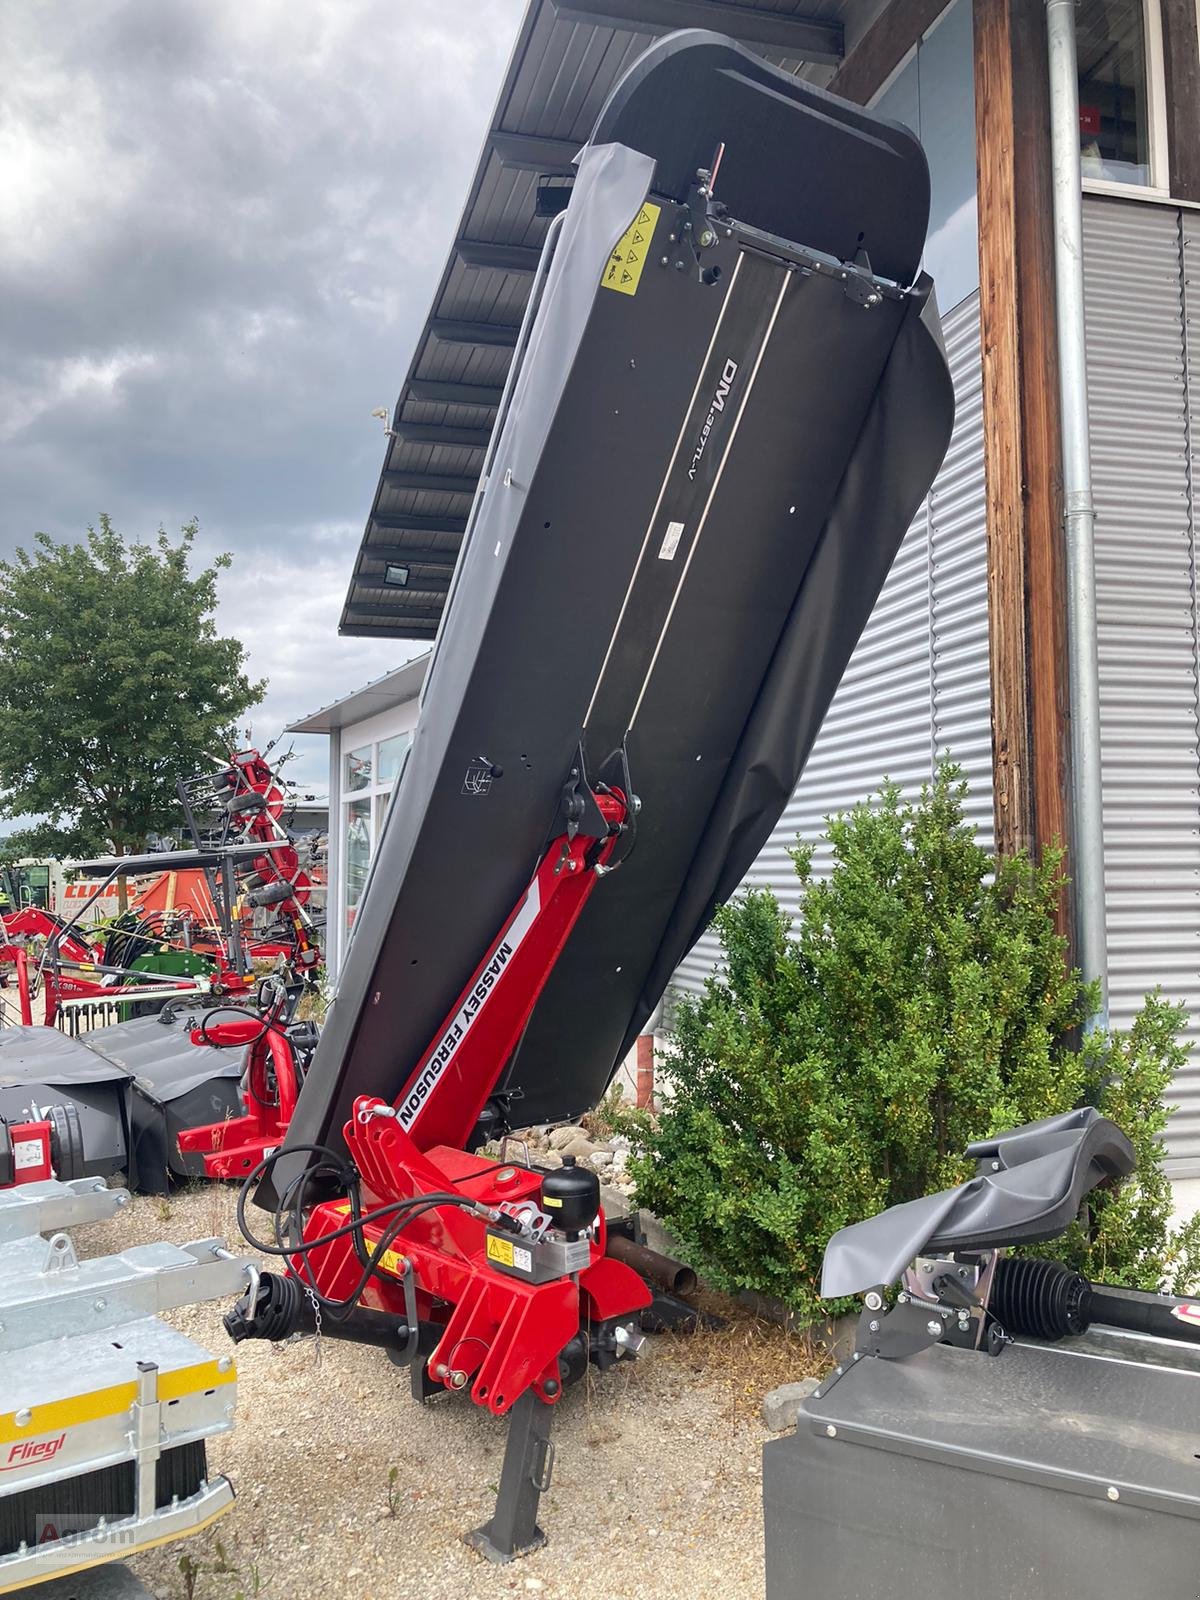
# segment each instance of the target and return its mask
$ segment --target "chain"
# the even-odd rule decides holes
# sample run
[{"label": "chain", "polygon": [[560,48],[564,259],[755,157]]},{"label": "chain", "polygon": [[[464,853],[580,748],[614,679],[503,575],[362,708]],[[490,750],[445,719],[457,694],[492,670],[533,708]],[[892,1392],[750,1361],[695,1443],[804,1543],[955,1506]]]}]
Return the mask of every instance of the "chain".
[{"label": "chain", "polygon": [[320,1302],[313,1288],[309,1285],[305,1285],[305,1291],[313,1307],[315,1342],[314,1348],[315,1354],[315,1366],[319,1371],[322,1361],[322,1318]]}]

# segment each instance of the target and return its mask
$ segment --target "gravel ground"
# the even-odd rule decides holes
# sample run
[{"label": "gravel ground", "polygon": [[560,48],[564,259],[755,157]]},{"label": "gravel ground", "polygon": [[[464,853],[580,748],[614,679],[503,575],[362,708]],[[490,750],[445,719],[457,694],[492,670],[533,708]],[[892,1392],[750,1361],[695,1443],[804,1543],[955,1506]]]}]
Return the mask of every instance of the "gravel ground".
[{"label": "gravel ground", "polygon": [[[504,1448],[505,1425],[458,1396],[419,1407],[410,1399],[407,1378],[377,1350],[327,1342],[319,1358],[313,1343],[241,1346],[236,1427],[210,1446],[210,1463],[235,1482],[237,1506],[203,1536],[135,1558],[130,1565],[156,1594],[176,1600],[230,1600],[326,1593],[370,1600],[476,1600],[530,1593],[594,1600],[690,1600],[715,1594],[729,1600],[762,1596],[761,1445],[768,1436],[756,1414],[757,1398],[783,1376],[792,1354],[759,1328],[649,1339],[641,1358],[568,1391],[557,1409],[555,1479],[540,1508],[550,1542],[540,1553],[495,1569],[461,1543],[461,1534],[489,1518]],[[80,1252],[99,1254],[158,1237],[180,1242],[217,1233],[237,1240],[232,1191],[210,1185],[162,1200],[140,1197],[118,1221],[76,1230]],[[218,1354],[227,1346],[216,1303],[171,1313],[171,1320]]]}]

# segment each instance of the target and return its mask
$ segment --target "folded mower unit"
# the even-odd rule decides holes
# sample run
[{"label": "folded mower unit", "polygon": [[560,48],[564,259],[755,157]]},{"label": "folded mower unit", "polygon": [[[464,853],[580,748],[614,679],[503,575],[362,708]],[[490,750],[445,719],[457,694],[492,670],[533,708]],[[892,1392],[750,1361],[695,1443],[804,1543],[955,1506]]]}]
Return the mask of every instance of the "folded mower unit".
[{"label": "folded mower unit", "polygon": [[613,1255],[594,1177],[470,1153],[513,1127],[574,1116],[594,1104],[716,906],[734,891],[780,816],[909,522],[942,459],[954,408],[929,280],[918,272],[929,204],[926,162],[912,133],[810,87],[717,35],[689,31],[658,41],[616,87],[579,159],[569,205],[550,228],[425,687],[420,720],[376,854],[332,1007],[280,1151],[266,1154],[247,1180],[275,1223],[257,1243],[282,1264],[228,1319],[233,1337],[280,1337],[303,1327],[380,1344],[410,1366],[417,1396],[459,1391],[511,1425],[495,1516],[473,1539],[498,1561],[541,1542],[535,1515],[552,1466],[549,1422],[567,1384],[636,1352],[651,1294],[639,1274]]}]

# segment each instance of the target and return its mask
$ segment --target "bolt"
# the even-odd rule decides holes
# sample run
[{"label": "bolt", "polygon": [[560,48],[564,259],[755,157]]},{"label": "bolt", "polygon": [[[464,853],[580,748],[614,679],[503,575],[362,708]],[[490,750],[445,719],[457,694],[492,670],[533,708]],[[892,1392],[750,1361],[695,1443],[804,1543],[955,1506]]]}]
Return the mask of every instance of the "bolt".
[{"label": "bolt", "polygon": [[685,267],[685,263],[681,260],[676,260],[674,264],[675,270],[679,271],[683,271]]},{"label": "bolt", "polygon": [[834,1439],[837,1435],[837,1427],[833,1424],[827,1424],[825,1431],[827,1436]]},{"label": "bolt", "polygon": [[1110,1486],[1107,1491],[1107,1496],[1109,1500],[1115,1502],[1120,1500],[1120,1491],[1114,1486]]},{"label": "bolt", "polygon": [[875,1290],[871,1290],[865,1297],[865,1304],[867,1309],[874,1311],[881,1309],[883,1304],[883,1299],[881,1294]]},{"label": "bolt", "polygon": [[546,1395],[551,1396],[557,1395],[559,1391],[560,1386],[557,1380],[550,1379],[545,1382],[543,1387]]},{"label": "bolt", "polygon": [[97,1312],[101,1312],[106,1309],[107,1302],[102,1296],[94,1301],[94,1310]]},{"label": "bolt", "polygon": [[228,1371],[232,1368],[233,1362],[231,1357],[227,1355],[223,1355],[217,1360],[218,1371],[223,1373]]},{"label": "bolt", "polygon": [[438,1379],[445,1379],[449,1371],[448,1367],[443,1363],[438,1363],[433,1369],[433,1376]]},{"label": "bolt", "polygon": [[927,1323],[927,1332],[932,1336],[940,1336],[943,1331],[942,1323],[934,1319],[930,1319]]},{"label": "bolt", "polygon": [[468,1376],[466,1372],[460,1369],[456,1369],[450,1372],[449,1379],[450,1387],[456,1390],[460,1390],[466,1386],[468,1380]]},{"label": "bolt", "polygon": [[869,1331],[876,1334],[880,1329],[881,1323],[876,1319],[869,1322]]},{"label": "bolt", "polygon": [[897,1304],[907,1304],[909,1298],[907,1293],[902,1292],[897,1295]]},{"label": "bolt", "polygon": [[15,1415],[14,1420],[18,1427],[23,1428],[29,1425],[32,1420],[32,1412],[30,1408],[25,1407],[18,1410]]}]

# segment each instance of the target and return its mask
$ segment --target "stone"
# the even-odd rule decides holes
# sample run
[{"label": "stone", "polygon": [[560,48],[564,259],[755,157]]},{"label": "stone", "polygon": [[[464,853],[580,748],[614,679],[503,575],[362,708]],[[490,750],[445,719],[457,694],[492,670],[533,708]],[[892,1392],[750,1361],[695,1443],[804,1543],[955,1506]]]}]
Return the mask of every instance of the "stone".
[{"label": "stone", "polygon": [[800,1412],[802,1402],[819,1388],[821,1381],[813,1377],[777,1387],[766,1395],[762,1403],[762,1415],[764,1424],[770,1432],[782,1432],[796,1425]]},{"label": "stone", "polygon": [[613,1152],[611,1164],[612,1169],[615,1174],[620,1174],[625,1171],[629,1157],[629,1151],[627,1146],[623,1147],[619,1146]]},{"label": "stone", "polygon": [[568,1125],[551,1130],[548,1141],[551,1149],[565,1151],[574,1139],[587,1139],[584,1130],[576,1125]]},{"label": "stone", "polygon": [[613,1160],[612,1152],[602,1147],[594,1151],[590,1158],[591,1164],[598,1169],[605,1168],[611,1165]]},{"label": "stone", "polygon": [[594,1155],[597,1147],[580,1130],[569,1142],[559,1147],[563,1156],[572,1156],[578,1160],[583,1160]]}]

